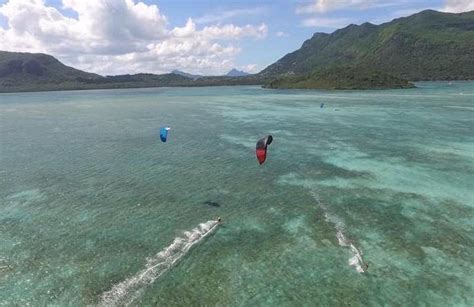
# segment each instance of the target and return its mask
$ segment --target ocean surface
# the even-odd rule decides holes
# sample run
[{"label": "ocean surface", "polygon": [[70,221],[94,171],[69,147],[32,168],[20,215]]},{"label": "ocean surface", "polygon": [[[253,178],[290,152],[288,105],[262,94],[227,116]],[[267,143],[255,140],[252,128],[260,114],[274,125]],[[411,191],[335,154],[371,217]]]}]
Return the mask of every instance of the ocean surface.
[{"label": "ocean surface", "polygon": [[[464,82],[419,83],[417,89],[376,91],[315,91],[269,90],[252,87],[168,88],[0,94],[0,306],[47,305],[174,305],[267,306],[388,305],[473,306],[474,302],[474,83]],[[273,135],[266,163],[260,166],[255,157],[255,141],[269,134]],[[166,144],[159,140],[159,127],[165,125],[172,127]],[[220,215],[222,224],[215,221]]]}]

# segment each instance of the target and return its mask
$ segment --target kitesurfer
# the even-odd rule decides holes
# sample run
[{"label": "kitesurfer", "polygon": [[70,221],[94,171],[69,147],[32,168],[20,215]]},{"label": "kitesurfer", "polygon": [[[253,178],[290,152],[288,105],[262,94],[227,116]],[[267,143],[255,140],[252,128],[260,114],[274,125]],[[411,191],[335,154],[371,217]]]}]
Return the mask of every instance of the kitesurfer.
[{"label": "kitesurfer", "polygon": [[367,272],[369,266],[368,263],[364,263],[363,266],[363,272]]},{"label": "kitesurfer", "polygon": [[222,221],[221,217],[218,217],[217,220],[218,223],[221,223]]}]

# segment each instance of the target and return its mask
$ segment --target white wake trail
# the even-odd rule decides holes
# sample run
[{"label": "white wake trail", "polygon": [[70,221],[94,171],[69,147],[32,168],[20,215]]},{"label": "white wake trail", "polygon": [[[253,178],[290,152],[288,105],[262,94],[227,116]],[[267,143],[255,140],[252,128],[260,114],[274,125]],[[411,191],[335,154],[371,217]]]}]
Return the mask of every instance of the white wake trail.
[{"label": "white wake trail", "polygon": [[356,271],[360,273],[364,273],[366,265],[362,258],[362,253],[361,249],[355,246],[351,240],[347,239],[345,232],[345,224],[338,216],[331,214],[329,210],[325,204],[321,202],[319,196],[313,191],[310,193],[324,212],[326,222],[333,224],[336,231],[336,236],[338,240],[338,244],[343,247],[348,247],[354,255],[348,260],[348,264],[355,267]]},{"label": "white wake trail", "polygon": [[146,286],[152,283],[171,268],[195,245],[200,242],[217,228],[218,224],[217,221],[212,220],[201,224],[197,227],[189,231],[184,232],[183,236],[175,238],[172,244],[152,257],[147,259],[145,268],[136,274],[115,285],[108,291],[104,292],[101,296],[101,301],[100,305],[106,306],[125,305],[130,304],[140,293]]}]

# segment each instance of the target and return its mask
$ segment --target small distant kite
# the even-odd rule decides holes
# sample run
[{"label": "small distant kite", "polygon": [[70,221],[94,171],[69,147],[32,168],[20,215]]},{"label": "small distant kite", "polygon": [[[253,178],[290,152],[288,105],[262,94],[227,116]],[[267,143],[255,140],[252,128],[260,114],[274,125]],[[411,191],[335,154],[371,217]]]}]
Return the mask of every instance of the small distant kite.
[{"label": "small distant kite", "polygon": [[169,127],[161,127],[160,130],[160,138],[162,142],[166,142],[168,137],[169,130],[172,128]]},{"label": "small distant kite", "polygon": [[258,141],[256,145],[256,155],[260,165],[264,163],[266,159],[267,153],[267,146],[271,144],[273,140],[273,138],[271,135],[267,135],[269,136],[263,138],[259,140]]}]

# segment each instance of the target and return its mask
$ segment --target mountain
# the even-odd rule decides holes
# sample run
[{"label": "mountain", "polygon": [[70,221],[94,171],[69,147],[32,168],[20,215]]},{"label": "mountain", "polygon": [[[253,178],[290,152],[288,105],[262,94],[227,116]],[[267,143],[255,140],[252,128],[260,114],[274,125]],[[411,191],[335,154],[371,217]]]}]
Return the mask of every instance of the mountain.
[{"label": "mountain", "polygon": [[235,69],[230,70],[225,76],[230,77],[239,77],[246,76],[250,75],[250,74],[243,71],[240,71],[234,68]]},{"label": "mountain", "polygon": [[408,17],[400,18],[378,26],[368,23],[357,25],[350,25],[331,34],[321,33],[315,33],[312,38],[304,42],[301,48],[286,55],[259,73],[263,77],[271,77],[310,74],[340,66],[348,66],[357,67],[366,70],[388,73],[394,77],[416,81],[421,80],[441,80],[474,79],[474,11],[458,14],[444,13],[431,10],[426,10]]},{"label": "mountain", "polygon": [[184,74],[175,72],[161,75],[140,73],[131,75],[103,76],[78,70],[65,65],[55,58],[49,55],[44,54],[20,53],[0,51],[0,92],[44,91],[57,90],[107,89],[120,88],[134,88],[153,87],[176,86],[209,86],[232,85],[253,85],[262,84],[261,79],[251,75],[247,77],[233,77],[221,76],[209,77]]},{"label": "mountain", "polygon": [[43,84],[72,81],[80,78],[94,80],[101,77],[99,75],[85,72],[65,65],[53,57],[45,54],[19,53],[0,51],[0,79],[2,85],[8,85],[12,86],[28,82]]},{"label": "mountain", "polygon": [[201,75],[197,75],[191,74],[178,70],[174,70],[170,72],[173,74],[175,74],[187,77],[192,79],[194,80],[204,77]]},{"label": "mountain", "polygon": [[359,25],[351,25],[330,34],[315,33],[312,38],[304,42],[301,48],[285,56],[259,73],[250,75],[233,68],[226,76],[197,76],[178,71],[168,74],[143,74],[112,76],[101,76],[68,67],[50,55],[40,54],[5,52],[0,51],[0,92],[52,90],[181,86],[253,85],[262,84],[270,88],[318,88],[341,89],[404,88],[414,86],[406,80],[474,80],[474,11],[457,14],[445,13],[427,10],[408,17],[400,18],[381,25],[366,23]]},{"label": "mountain", "polygon": [[82,71],[65,65],[55,58],[47,54],[20,53],[0,51],[0,92],[25,91],[61,90],[84,89],[115,88],[149,87],[164,86],[186,86],[193,80],[187,77],[174,74],[155,75],[153,74],[140,74],[130,75],[108,76],[104,77],[99,75]]}]

